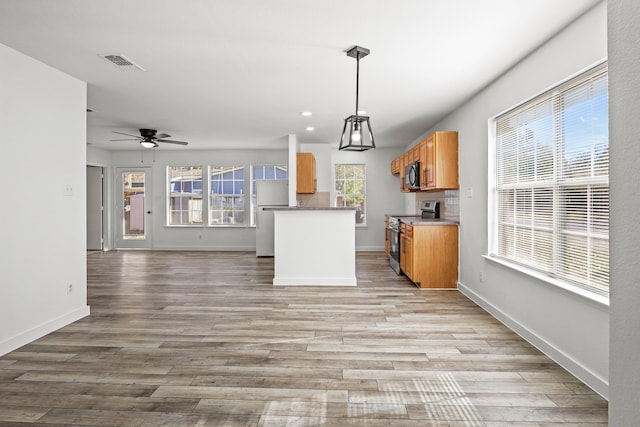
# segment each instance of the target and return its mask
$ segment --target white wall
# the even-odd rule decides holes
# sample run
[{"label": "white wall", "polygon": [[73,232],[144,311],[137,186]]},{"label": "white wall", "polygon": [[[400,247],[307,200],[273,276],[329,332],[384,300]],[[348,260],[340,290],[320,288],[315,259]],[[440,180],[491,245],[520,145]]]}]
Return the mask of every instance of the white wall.
[{"label": "white wall", "polygon": [[[255,251],[255,229],[247,226],[231,227],[166,227],[166,167],[186,165],[229,165],[244,164],[247,171],[251,164],[288,164],[288,150],[168,150],[144,151],[142,158],[139,150],[131,151],[118,151],[110,153],[109,183],[111,191],[107,210],[115,217],[116,167],[150,167],[152,171],[153,201],[152,206],[153,216],[152,235],[153,249],[172,250],[228,250]],[[401,149],[377,149],[364,152],[339,152],[321,144],[301,144],[298,151],[313,152],[315,156],[319,191],[332,191],[333,164],[338,163],[365,163],[367,174],[367,226],[356,228],[356,250],[384,250],[384,214],[402,212],[404,202],[403,196],[399,191],[398,175],[390,175],[390,161],[401,153]],[[91,151],[89,164],[94,164],[107,160],[103,154]],[[115,227],[111,224],[108,242],[115,242]],[[114,244],[107,244],[108,248],[114,248]]]},{"label": "white wall", "polygon": [[[0,126],[2,137],[0,145],[0,174],[5,190],[0,214],[2,253],[0,260],[0,354],[4,354],[88,314],[86,294],[86,198],[85,194],[86,128],[86,84],[0,44]],[[65,187],[71,188],[71,195],[62,194]],[[68,294],[67,284],[73,285],[73,292]]]},{"label": "white wall", "polygon": [[[460,290],[604,396],[608,393],[609,350],[609,307],[575,295],[484,258],[487,252],[488,136],[488,119],[549,88],[557,83],[607,57],[606,3],[602,2],[547,43],[538,49],[426,133],[436,130],[458,130],[460,145]],[[467,189],[473,189],[473,197],[467,197]],[[481,270],[484,274],[484,284],[479,281]]]},{"label": "white wall", "polygon": [[640,372],[638,359],[640,352],[640,288],[638,280],[640,276],[640,265],[638,258],[640,251],[640,199],[637,192],[640,187],[640,175],[638,165],[640,158],[640,145],[638,136],[640,132],[640,77],[640,4],[635,0],[608,0],[609,53],[610,157],[611,216],[610,245],[611,269],[611,299],[610,390],[609,425],[613,427],[637,425],[640,418]]},{"label": "white wall", "polygon": [[[152,224],[151,228],[153,249],[166,250],[224,250],[251,251],[255,250],[255,228],[247,226],[215,227],[193,226],[166,226],[167,174],[167,166],[186,166],[201,165],[206,173],[207,165],[245,165],[245,177],[248,177],[250,164],[279,165],[288,163],[288,150],[161,150],[152,150],[115,151],[111,153],[110,177],[112,188],[111,200],[108,210],[115,212],[115,203],[117,190],[115,183],[117,167],[150,167],[152,172]],[[249,221],[247,204],[246,220]],[[115,227],[111,227],[111,233],[115,233]],[[113,234],[110,239],[115,242]],[[249,187],[245,184],[247,192]]]}]

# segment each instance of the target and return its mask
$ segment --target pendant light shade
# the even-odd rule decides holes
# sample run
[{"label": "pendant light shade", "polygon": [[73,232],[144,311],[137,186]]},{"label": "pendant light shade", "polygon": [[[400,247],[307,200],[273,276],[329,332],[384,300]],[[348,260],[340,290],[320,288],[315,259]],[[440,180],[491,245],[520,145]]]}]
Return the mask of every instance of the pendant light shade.
[{"label": "pendant light shade", "polygon": [[347,51],[347,55],[356,59],[357,64],[356,83],[356,103],[355,114],[349,116],[345,119],[340,143],[339,150],[350,151],[364,151],[375,147],[375,144],[369,116],[359,115],[358,111],[359,95],[359,60],[369,54],[370,50],[359,46],[355,46]]}]

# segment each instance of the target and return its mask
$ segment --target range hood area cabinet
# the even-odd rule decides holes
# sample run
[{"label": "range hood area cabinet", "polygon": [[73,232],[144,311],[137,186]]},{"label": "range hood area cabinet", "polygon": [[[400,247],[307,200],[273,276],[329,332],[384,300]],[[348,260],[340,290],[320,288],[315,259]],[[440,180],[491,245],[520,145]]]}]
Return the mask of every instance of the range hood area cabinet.
[{"label": "range hood area cabinet", "polygon": [[400,190],[409,193],[410,189],[405,188],[405,168],[408,164],[418,161],[420,162],[420,191],[459,189],[458,158],[458,131],[439,131],[433,133],[399,157],[393,160],[391,164],[392,174],[400,174]]},{"label": "range hood area cabinet", "polygon": [[316,163],[313,153],[308,153],[298,152],[296,155],[297,168],[296,185],[297,190],[295,191],[299,194],[315,194],[317,186],[316,175]]}]

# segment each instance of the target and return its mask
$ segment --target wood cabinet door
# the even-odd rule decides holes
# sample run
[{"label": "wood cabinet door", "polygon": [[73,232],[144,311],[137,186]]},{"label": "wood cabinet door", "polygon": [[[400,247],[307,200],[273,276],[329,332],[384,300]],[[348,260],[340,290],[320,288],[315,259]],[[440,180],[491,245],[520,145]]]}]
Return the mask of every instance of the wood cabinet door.
[{"label": "wood cabinet door", "polygon": [[456,288],[458,279],[458,227],[454,225],[427,225],[414,227],[413,240],[413,257],[415,262],[412,266],[413,280],[420,288]]},{"label": "wood cabinet door", "polygon": [[432,135],[425,140],[425,159],[424,178],[425,185],[423,186],[427,189],[431,188],[435,188],[435,170],[436,166],[435,145],[435,137],[436,136]]},{"label": "wood cabinet door", "polygon": [[398,158],[394,159],[393,159],[391,163],[391,172],[393,175],[398,174],[400,173],[400,169],[399,165],[400,159]]},{"label": "wood cabinet door", "polygon": [[316,192],[315,167],[315,158],[312,153],[296,153],[297,170],[296,183],[297,193],[304,194],[312,194]]},{"label": "wood cabinet door", "polygon": [[410,191],[405,187],[405,168],[407,164],[408,166],[408,158],[409,154],[410,153],[406,152],[400,157],[400,166],[399,164],[400,172],[400,191],[402,192],[406,192]]},{"label": "wood cabinet door", "polygon": [[420,174],[420,190],[427,190],[427,140],[420,141],[419,148]]},{"label": "wood cabinet door", "polygon": [[433,184],[432,188],[443,189],[455,189],[459,188],[458,169],[458,136],[457,132],[449,131],[451,132],[437,132],[435,135],[432,154],[433,158],[433,168],[432,172],[433,180]]},{"label": "wood cabinet door", "polygon": [[390,235],[389,220],[385,218],[385,226],[384,230],[385,236],[385,252],[388,257],[390,254]]},{"label": "wood cabinet door", "polygon": [[407,261],[406,252],[406,244],[407,244],[406,240],[407,240],[405,235],[401,233],[400,236],[400,267],[402,271],[406,271],[406,259]]},{"label": "wood cabinet door", "polygon": [[413,247],[414,243],[412,238],[407,236],[406,239],[406,247],[404,255],[406,259],[405,265],[405,269],[404,271],[407,277],[413,281],[414,279],[414,254]]}]

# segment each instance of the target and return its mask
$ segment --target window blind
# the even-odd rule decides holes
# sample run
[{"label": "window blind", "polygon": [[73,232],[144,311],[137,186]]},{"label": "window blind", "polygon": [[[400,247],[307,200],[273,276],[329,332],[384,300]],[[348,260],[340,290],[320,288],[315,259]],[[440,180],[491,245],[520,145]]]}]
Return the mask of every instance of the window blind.
[{"label": "window blind", "polygon": [[569,282],[597,293],[607,295],[609,284],[609,172],[607,67],[603,64],[543,94],[504,114],[496,119],[496,197],[497,201],[496,236],[491,255],[506,259],[543,272],[551,277]]}]

